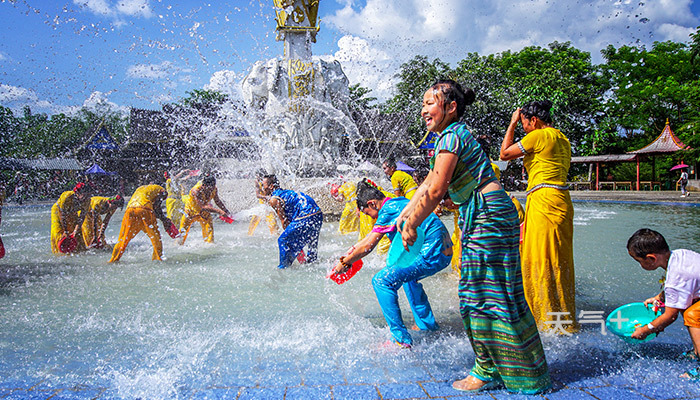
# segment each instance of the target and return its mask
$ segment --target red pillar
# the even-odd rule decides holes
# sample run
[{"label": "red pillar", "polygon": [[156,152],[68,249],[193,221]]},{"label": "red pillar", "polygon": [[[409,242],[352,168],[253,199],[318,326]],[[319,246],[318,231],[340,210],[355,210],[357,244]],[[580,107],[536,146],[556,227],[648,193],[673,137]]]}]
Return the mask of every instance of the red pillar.
[{"label": "red pillar", "polygon": [[640,166],[639,155],[637,155],[635,156],[636,160],[636,190],[639,191],[640,189]]},{"label": "red pillar", "polygon": [[596,185],[595,190],[599,190],[599,162],[596,162]]}]

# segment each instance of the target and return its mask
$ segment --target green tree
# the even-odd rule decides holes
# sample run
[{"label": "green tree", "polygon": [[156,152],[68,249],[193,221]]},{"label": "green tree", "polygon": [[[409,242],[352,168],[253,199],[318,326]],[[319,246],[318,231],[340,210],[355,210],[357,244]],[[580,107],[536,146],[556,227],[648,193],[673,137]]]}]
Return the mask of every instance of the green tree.
[{"label": "green tree", "polygon": [[610,90],[607,94],[605,104],[605,117],[615,122],[626,138],[630,149],[637,148],[655,138],[662,130],[668,117],[674,126],[680,127],[697,118],[698,111],[699,71],[695,70],[691,63],[691,53],[684,43],[668,42],[655,42],[651,50],[636,47],[624,46],[618,49],[610,45],[602,52],[606,62],[601,67],[602,75],[610,84]]},{"label": "green tree", "polygon": [[425,133],[425,126],[420,115],[420,111],[422,107],[423,96],[428,87],[438,79],[452,76],[453,72],[447,64],[438,59],[436,59],[431,62],[424,56],[417,56],[402,65],[399,72],[396,77],[400,79],[396,86],[396,93],[392,98],[388,100],[384,108],[386,112],[406,115],[410,116],[410,124],[407,128],[409,135],[409,139],[415,143],[423,137]]},{"label": "green tree", "polygon": [[518,52],[508,51],[494,55],[483,56],[473,53],[460,62],[455,72],[458,81],[474,89],[476,96],[476,103],[467,109],[464,120],[479,136],[485,136],[492,145],[491,156],[495,157],[501,140],[510,120],[512,113],[516,108],[529,101],[547,99],[553,102],[553,114],[555,126],[567,135],[575,150],[579,147],[585,148],[586,138],[595,131],[595,123],[600,114],[600,105],[596,100],[604,93],[606,86],[597,73],[597,69],[591,62],[590,54],[572,47],[570,43],[555,42],[544,48],[535,46],[527,47]]},{"label": "green tree", "polygon": [[368,88],[362,86],[358,83],[350,86],[349,88],[350,96],[349,94],[350,100],[349,105],[353,108],[361,110],[371,109],[378,106],[375,104],[370,104],[375,102],[378,98],[368,96],[372,90]]}]

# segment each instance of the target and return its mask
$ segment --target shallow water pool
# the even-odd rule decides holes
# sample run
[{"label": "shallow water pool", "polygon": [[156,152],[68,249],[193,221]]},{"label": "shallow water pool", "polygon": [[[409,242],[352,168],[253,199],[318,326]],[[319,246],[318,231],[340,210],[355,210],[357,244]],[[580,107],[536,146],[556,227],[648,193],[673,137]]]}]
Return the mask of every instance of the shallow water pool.
[{"label": "shallow water pool", "polygon": [[[261,223],[253,237],[247,236],[248,221],[215,225],[215,244],[205,244],[196,225],[184,247],[164,238],[165,262],[151,262],[151,242],[142,234],[133,239],[119,264],[108,264],[109,253],[95,252],[69,257],[54,257],[49,246],[49,206],[4,208],[1,231],[8,255],[0,261],[0,397],[29,390],[50,393],[56,389],[81,389],[87,398],[187,398],[214,388],[254,388],[284,392],[284,388],[311,388],[401,382],[448,382],[466,375],[474,357],[459,318],[456,274],[446,271],[423,281],[442,331],[414,334],[417,344],[411,353],[380,347],[390,336],[371,287],[371,276],[382,267],[382,257],[373,254],[366,258],[365,267],[354,279],[340,286],[324,278],[332,260],[355,242],[356,235],[340,236],[335,222],[323,224],[318,263],[278,271],[276,240]],[[656,229],[665,235],[671,247],[698,250],[700,208],[596,203],[576,203],[575,248],[578,310],[609,312],[621,304],[642,300],[658,293],[661,271],[645,272],[628,256],[625,246],[628,237],[641,226]],[[625,379],[635,384],[654,383],[669,375],[680,374],[689,365],[672,360],[674,355],[690,347],[690,341],[680,319],[658,338],[644,345],[630,346],[610,334],[603,335],[599,324],[584,324],[582,332],[572,337],[543,336],[551,371],[558,388],[591,379]],[[119,210],[107,231],[108,242],[115,243],[122,214]],[[411,323],[410,310],[402,297],[402,307],[407,324]],[[450,228],[451,218],[444,219]]]}]

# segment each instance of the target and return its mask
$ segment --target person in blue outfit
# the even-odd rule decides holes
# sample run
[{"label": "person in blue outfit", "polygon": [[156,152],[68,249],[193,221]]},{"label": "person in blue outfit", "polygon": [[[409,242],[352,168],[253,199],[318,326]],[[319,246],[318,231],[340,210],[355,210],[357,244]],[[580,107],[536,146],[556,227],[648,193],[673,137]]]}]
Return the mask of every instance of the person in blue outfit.
[{"label": "person in blue outfit", "polygon": [[[427,296],[419,280],[435,274],[448,266],[452,256],[452,242],[448,230],[435,214],[431,214],[419,227],[425,232],[425,238],[418,257],[408,265],[388,265],[373,276],[372,283],[379,303],[392,335],[394,343],[403,348],[411,348],[413,341],[403,321],[398,300],[398,291],[402,286],[412,310],[417,328],[421,330],[435,330],[439,328],[436,322]],[[342,257],[334,268],[336,272],[343,273],[356,261],[370,253],[385,234],[393,241],[397,232],[395,225],[397,218],[409,201],[406,197],[389,198],[365,179],[357,184],[357,204],[360,211],[376,219],[373,229],[366,237],[353,246],[348,254]]]},{"label": "person in blue outfit", "polygon": [[278,239],[279,255],[279,264],[278,268],[283,269],[291,266],[294,259],[302,253],[304,246],[308,246],[305,262],[310,263],[316,261],[318,244],[323,218],[321,210],[312,198],[305,193],[281,189],[278,180],[275,175],[265,175],[262,182],[262,197],[276,212],[282,224],[284,230]]}]

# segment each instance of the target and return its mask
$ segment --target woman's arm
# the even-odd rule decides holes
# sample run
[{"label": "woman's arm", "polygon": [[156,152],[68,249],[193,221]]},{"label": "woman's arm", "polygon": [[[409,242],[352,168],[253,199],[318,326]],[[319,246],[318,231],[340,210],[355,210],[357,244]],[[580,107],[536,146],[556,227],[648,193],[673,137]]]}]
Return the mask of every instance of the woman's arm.
[{"label": "woman's arm", "polygon": [[426,194],[427,189],[430,185],[430,180],[431,176],[430,173],[419,187],[416,190],[413,196],[409,202],[399,215],[397,218],[396,225],[400,232],[402,226],[404,222],[413,211],[416,206],[419,202],[422,197]]},{"label": "woman's arm", "polygon": [[373,250],[385,234],[372,231],[364,237],[364,238],[354,245],[351,253],[341,257],[339,261],[334,268],[334,271],[338,273],[343,273],[354,263],[373,251]]},{"label": "woman's arm", "polygon": [[513,112],[511,120],[509,126],[502,142],[500,153],[500,160],[507,161],[516,159],[524,155],[524,154],[518,145],[514,143],[514,139],[515,129],[520,121],[520,107]]},{"label": "woman's arm", "polygon": [[420,198],[401,229],[401,235],[405,249],[414,244],[417,237],[416,229],[433,211],[443,198],[450,184],[451,178],[458,161],[458,155],[444,150],[438,153],[433,168],[428,175],[424,184],[428,183],[424,193]]}]

